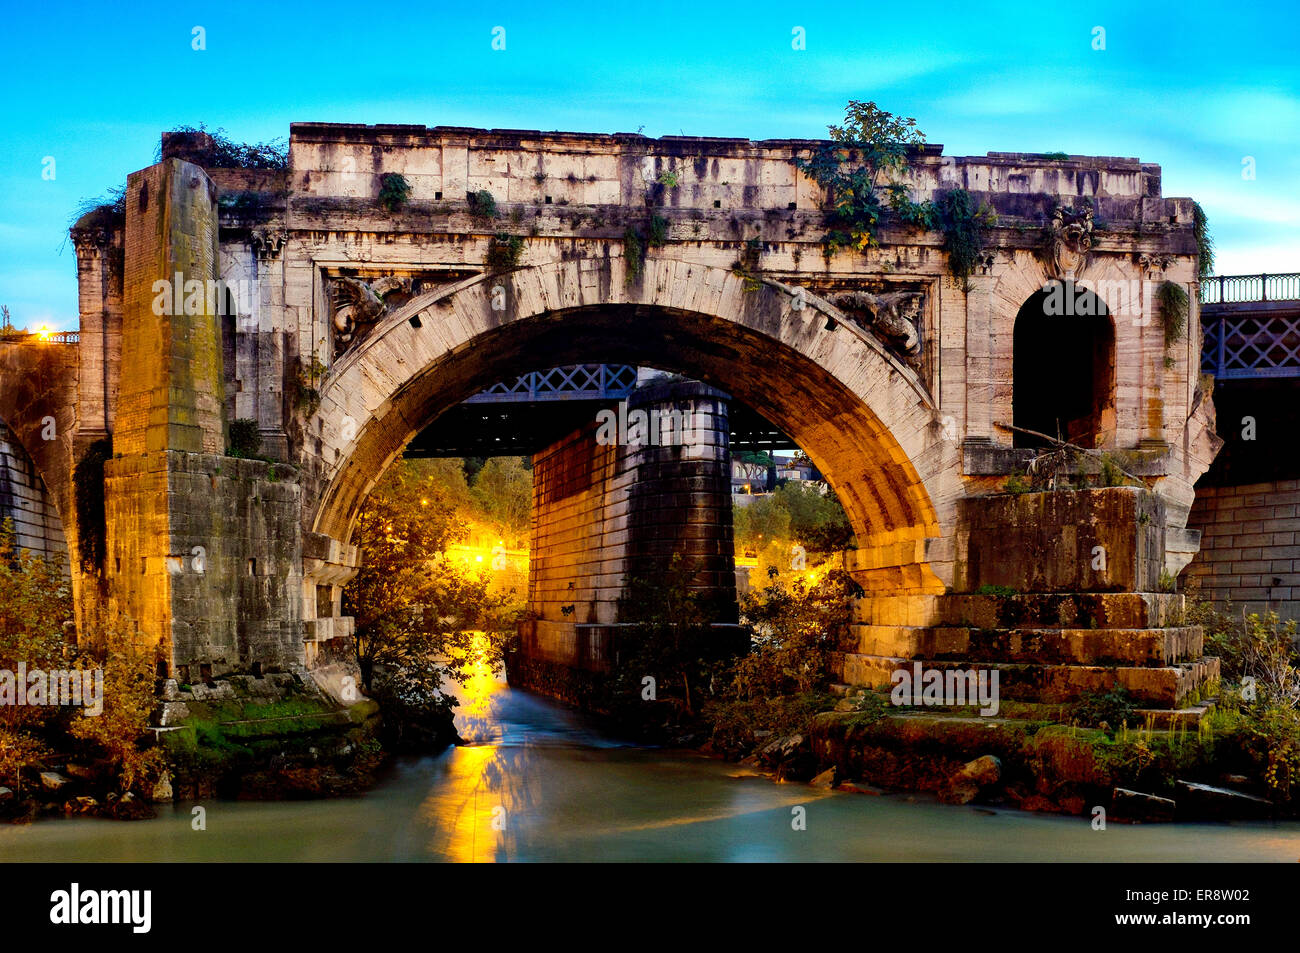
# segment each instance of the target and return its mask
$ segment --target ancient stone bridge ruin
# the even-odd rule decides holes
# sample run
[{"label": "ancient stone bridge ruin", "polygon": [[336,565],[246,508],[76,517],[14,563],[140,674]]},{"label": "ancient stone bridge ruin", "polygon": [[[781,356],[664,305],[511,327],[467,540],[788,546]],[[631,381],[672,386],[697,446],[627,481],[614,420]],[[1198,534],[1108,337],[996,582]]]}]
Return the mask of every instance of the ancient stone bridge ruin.
[{"label": "ancient stone bridge ruin", "polygon": [[[1124,683],[1151,705],[1176,706],[1218,676],[1196,629],[1177,625],[1180,598],[1162,590],[1196,551],[1198,535],[1185,529],[1195,482],[1217,452],[1211,406],[1201,391],[1193,201],[1162,196],[1160,167],[1132,159],[1025,155],[945,156],[937,145],[913,150],[903,182],[916,202],[962,188],[998,213],[971,275],[953,278],[941,233],[887,224],[874,248],[826,253],[822,189],[795,167],[819,142],[303,123],[292,125],[287,170],[205,168],[193,136],[164,137],[163,160],[128,177],[124,211],[101,208],[73,227],[80,285],[80,337],[75,344],[0,345],[0,417],[26,449],[51,491],[68,539],[79,620],[126,619],[156,650],[160,672],[188,679],[268,668],[307,668],[327,682],[350,665],[352,620],[340,614],[340,591],[358,566],[351,530],[368,491],[415,437],[461,402],[494,383],[543,368],[598,362],[656,367],[699,382],[690,394],[659,394],[715,421],[702,445],[668,449],[651,470],[579,432],[559,435],[539,458],[536,535],[562,518],[581,529],[533,580],[536,615],[520,649],[540,685],[559,671],[615,665],[600,649],[626,575],[630,521],[616,509],[638,483],[697,479],[727,462],[717,394],[752,409],[803,447],[843,503],[859,543],[845,563],[866,594],[835,667],[843,682],[880,685],[905,660],[1001,666],[1007,697],[1062,699],[1085,688]],[[1051,431],[1077,445],[1111,452],[1145,487],[997,494],[1036,455],[1034,432]],[[681,552],[724,577],[731,564],[728,501],[689,523],[715,527],[679,539]],[[1154,289],[1172,281],[1191,297],[1185,337],[1168,342]],[[271,463],[225,455],[233,420],[254,420]],[[103,515],[73,499],[79,493],[103,480]],[[1050,296],[1067,288],[1066,315],[1053,314]],[[56,440],[41,440],[41,420],[56,418]]]}]

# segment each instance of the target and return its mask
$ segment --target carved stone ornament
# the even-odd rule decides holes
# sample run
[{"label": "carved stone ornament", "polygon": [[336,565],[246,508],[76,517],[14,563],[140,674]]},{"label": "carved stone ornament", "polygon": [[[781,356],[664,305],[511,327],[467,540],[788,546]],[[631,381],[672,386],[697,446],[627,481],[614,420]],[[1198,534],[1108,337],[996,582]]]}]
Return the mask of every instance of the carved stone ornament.
[{"label": "carved stone ornament", "polygon": [[1094,212],[1091,208],[1076,210],[1058,205],[1048,226],[1050,253],[1047,264],[1055,279],[1077,279],[1086,266],[1091,254]]},{"label": "carved stone ornament", "polygon": [[925,295],[919,292],[890,292],[877,295],[867,292],[857,291],[840,293],[831,297],[831,302],[851,316],[864,327],[869,327],[885,345],[898,354],[909,366],[918,367],[921,358],[920,311]]},{"label": "carved stone ornament", "polygon": [[383,317],[387,310],[383,298],[394,291],[409,291],[411,283],[407,278],[383,277],[371,282],[341,276],[331,282],[332,320],[335,358],[341,354]]}]

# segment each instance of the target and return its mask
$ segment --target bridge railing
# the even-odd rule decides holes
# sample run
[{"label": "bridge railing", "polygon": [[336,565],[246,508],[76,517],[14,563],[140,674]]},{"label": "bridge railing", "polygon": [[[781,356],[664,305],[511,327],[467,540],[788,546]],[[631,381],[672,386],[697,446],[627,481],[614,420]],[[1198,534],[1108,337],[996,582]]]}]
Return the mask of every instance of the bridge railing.
[{"label": "bridge railing", "polygon": [[0,330],[0,343],[27,343],[31,342],[42,343],[75,344],[79,342],[79,331],[47,332],[30,332],[23,330],[7,329],[9,330]]},{"label": "bridge railing", "polygon": [[1290,273],[1272,274],[1263,273],[1250,275],[1216,276],[1200,280],[1201,304],[1219,304],[1248,302],[1300,300],[1300,273]]}]

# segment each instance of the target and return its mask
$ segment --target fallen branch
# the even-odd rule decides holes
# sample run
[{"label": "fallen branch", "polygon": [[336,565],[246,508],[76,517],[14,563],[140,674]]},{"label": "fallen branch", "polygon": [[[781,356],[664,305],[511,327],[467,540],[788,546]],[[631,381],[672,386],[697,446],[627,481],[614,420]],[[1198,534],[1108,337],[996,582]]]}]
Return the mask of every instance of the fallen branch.
[{"label": "fallen branch", "polygon": [[[1067,450],[1087,456],[1102,456],[1109,452],[1090,448],[1084,448],[1041,432],[995,421],[994,426],[1007,431],[1034,436],[1046,440],[1055,446],[1057,450]],[[1127,478],[1145,487],[1147,482],[1142,478],[1125,470],[1116,463],[1112,457],[1109,462]]]}]

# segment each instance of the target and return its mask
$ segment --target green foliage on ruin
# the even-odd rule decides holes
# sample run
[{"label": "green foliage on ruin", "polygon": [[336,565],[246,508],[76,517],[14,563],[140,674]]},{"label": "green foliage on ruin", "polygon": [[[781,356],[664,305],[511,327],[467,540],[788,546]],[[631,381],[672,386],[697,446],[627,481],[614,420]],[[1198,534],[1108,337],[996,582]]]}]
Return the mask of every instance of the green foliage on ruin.
[{"label": "green foliage on ruin", "polygon": [[256,420],[245,418],[237,418],[230,423],[229,430],[229,444],[225,455],[231,457],[252,459],[258,457],[261,451],[262,439]]},{"label": "green foliage on ruin", "polygon": [[473,217],[484,220],[492,220],[498,218],[498,210],[496,201],[492,193],[487,190],[479,190],[475,192],[470,192],[467,197],[470,213]]},{"label": "green foliage on ruin", "polygon": [[740,255],[732,264],[731,269],[732,273],[743,280],[743,289],[747,292],[757,291],[762,287],[762,283],[757,274],[762,250],[762,242],[756,237],[746,241],[742,247]]},{"label": "green foliage on ruin", "polygon": [[1189,298],[1187,292],[1181,284],[1173,281],[1165,281],[1160,285],[1157,293],[1163,322],[1164,342],[1167,349],[1177,344],[1184,338],[1189,312]]},{"label": "green foliage on ruin", "polygon": [[1028,480],[1025,475],[1019,474],[1012,474],[1003,482],[1002,491],[1011,495],[1021,495],[1034,491],[1034,487],[1031,481]]},{"label": "green foliage on ruin", "polygon": [[1073,722],[1085,727],[1102,729],[1111,739],[1126,725],[1134,722],[1136,706],[1123,686],[1117,685],[1107,691],[1084,692],[1068,709],[1068,716]]},{"label": "green foliage on ruin", "polygon": [[965,290],[969,290],[968,280],[976,267],[987,241],[988,231],[997,224],[996,214],[986,202],[976,202],[965,189],[953,189],[943,194],[938,203],[941,226],[944,237],[943,249],[948,253],[948,267],[951,277]]},{"label": "green foliage on ruin", "polygon": [[811,158],[795,158],[795,166],[819,184],[826,192],[824,252],[828,258],[843,247],[863,251],[877,246],[879,226],[888,218],[908,227],[943,233],[950,274],[965,290],[985,244],[988,230],[997,224],[996,214],[986,202],[976,202],[963,188],[937,194],[936,200],[912,201],[907,185],[893,180],[882,184],[881,178],[904,173],[910,152],[925,145],[926,139],[914,119],[898,117],[869,102],[850,101],[843,126],[828,126],[832,143],[819,148]]},{"label": "green foliage on ruin", "polygon": [[294,407],[305,416],[311,417],[319,407],[321,396],[319,385],[329,371],[314,353],[309,361],[305,361],[301,356],[297,359],[293,381],[294,399]]},{"label": "green foliage on ruin", "polygon": [[[169,150],[184,150],[189,160],[207,168],[225,168],[287,170],[289,166],[289,152],[286,140],[280,139],[251,144],[232,140],[222,128],[210,131],[201,123],[198,127],[180,126],[170,131]],[[161,146],[156,156],[156,161],[161,160]]]},{"label": "green foliage on ruin", "polygon": [[650,220],[647,241],[648,248],[662,248],[667,242],[669,222],[664,216],[653,215]]},{"label": "green foliage on ruin", "polygon": [[503,233],[498,233],[491,239],[485,263],[493,270],[502,271],[513,269],[517,264],[524,246],[524,239],[520,236]]},{"label": "green foliage on ruin", "polygon": [[1214,271],[1214,243],[1209,230],[1208,217],[1199,203],[1194,203],[1193,210],[1193,228],[1198,250],[1198,278],[1203,279],[1210,277]]},{"label": "green foliage on ruin", "polygon": [[646,245],[645,240],[638,229],[630,225],[625,228],[623,237],[625,272],[625,284],[630,286],[639,281],[643,271],[646,252]]},{"label": "green foliage on ruin", "polygon": [[381,176],[378,200],[391,213],[395,213],[408,202],[411,191],[411,185],[402,173],[386,173]]}]

